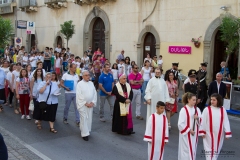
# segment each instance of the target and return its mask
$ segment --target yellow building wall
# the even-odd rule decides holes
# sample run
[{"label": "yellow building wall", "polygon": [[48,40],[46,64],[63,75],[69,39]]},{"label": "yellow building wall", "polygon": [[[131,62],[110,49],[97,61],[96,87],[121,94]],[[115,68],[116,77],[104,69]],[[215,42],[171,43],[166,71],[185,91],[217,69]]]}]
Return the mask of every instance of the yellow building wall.
[{"label": "yellow building wall", "polygon": [[[200,62],[201,64],[203,61],[203,46],[202,42],[199,48],[195,48],[194,44],[189,41],[190,42],[162,42],[160,45],[160,53],[163,57],[163,68],[164,72],[169,69],[172,68],[172,63],[179,63],[179,65],[178,69],[182,69],[181,73],[182,73],[185,75],[187,75],[189,70],[192,69],[198,70],[200,66]],[[191,49],[191,54],[173,54],[168,52],[169,45],[170,46],[191,46],[192,50]]]}]

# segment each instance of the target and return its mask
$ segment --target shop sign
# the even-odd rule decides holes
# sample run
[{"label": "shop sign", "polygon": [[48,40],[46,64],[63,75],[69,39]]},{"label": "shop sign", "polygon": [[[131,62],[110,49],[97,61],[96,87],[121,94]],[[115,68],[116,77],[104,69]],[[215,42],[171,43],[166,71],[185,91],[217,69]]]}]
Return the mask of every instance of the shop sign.
[{"label": "shop sign", "polygon": [[168,52],[172,54],[191,54],[191,47],[189,46],[169,46]]}]

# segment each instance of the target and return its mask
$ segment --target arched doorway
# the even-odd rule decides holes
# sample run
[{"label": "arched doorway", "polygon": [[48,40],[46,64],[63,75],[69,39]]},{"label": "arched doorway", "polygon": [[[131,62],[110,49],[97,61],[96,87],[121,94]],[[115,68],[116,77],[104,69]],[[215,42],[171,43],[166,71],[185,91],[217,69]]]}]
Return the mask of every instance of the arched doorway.
[{"label": "arched doorway", "polygon": [[[222,61],[226,61],[227,57],[226,50],[226,43],[222,41],[221,40],[221,32],[218,30],[215,36],[214,51],[213,71],[212,80],[215,80],[216,75],[221,69],[220,64]],[[232,53],[229,58],[228,65],[228,67],[230,71],[231,77],[232,79],[236,79],[236,77],[233,77],[236,75],[237,69],[238,65],[237,67],[238,58],[236,54],[234,53]]]},{"label": "arched doorway", "polygon": [[34,34],[31,34],[31,49],[33,46],[34,48],[36,44],[35,41],[36,43],[35,39],[36,41],[35,36]]},{"label": "arched doorway", "polygon": [[62,38],[59,36],[57,36],[57,45],[60,45],[61,49],[62,47]]},{"label": "arched doorway", "polygon": [[105,53],[105,26],[103,20],[101,18],[97,18],[94,23],[93,25],[92,34],[92,48],[95,52],[97,49],[98,48],[100,48],[103,53]]},{"label": "arched doorway", "polygon": [[156,40],[153,34],[149,32],[149,34],[148,32],[144,39],[143,52],[143,61],[144,59],[147,55],[147,54],[151,54],[150,55],[151,58],[156,55]]}]

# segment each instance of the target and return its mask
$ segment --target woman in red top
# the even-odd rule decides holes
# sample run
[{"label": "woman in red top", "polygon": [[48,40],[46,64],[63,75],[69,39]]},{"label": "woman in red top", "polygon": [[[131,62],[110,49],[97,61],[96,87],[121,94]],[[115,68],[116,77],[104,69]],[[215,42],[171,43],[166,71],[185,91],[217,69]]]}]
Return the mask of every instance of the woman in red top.
[{"label": "woman in red top", "polygon": [[95,51],[93,56],[92,59],[94,62],[97,58],[97,55],[102,55],[101,49],[99,48],[98,47],[96,51]]}]

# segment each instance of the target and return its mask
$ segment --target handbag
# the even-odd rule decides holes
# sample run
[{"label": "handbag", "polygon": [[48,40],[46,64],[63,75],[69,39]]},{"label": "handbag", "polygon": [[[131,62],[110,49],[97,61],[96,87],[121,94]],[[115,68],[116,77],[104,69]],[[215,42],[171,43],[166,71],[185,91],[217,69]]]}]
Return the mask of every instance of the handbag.
[{"label": "handbag", "polygon": [[49,97],[51,90],[51,86],[50,84],[50,88],[46,101],[43,101],[39,102],[39,108],[42,110],[46,110],[47,106],[47,101]]},{"label": "handbag", "polygon": [[32,99],[30,102],[29,109],[30,111],[34,111],[34,104]]},{"label": "handbag", "polygon": [[170,98],[170,101],[167,103],[174,104],[175,102],[175,98]]}]

